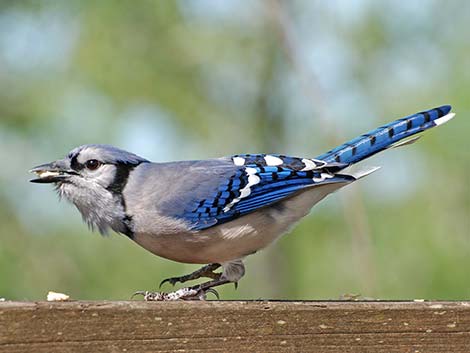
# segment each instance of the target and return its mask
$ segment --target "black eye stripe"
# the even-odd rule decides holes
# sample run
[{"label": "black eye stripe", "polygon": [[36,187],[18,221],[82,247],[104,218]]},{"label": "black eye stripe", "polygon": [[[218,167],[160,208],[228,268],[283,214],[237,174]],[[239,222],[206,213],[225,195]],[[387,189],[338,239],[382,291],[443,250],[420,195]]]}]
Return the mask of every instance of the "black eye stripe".
[{"label": "black eye stripe", "polygon": [[80,163],[78,160],[78,155],[75,155],[71,157],[70,165],[73,170],[79,171],[84,169],[93,170],[91,171],[98,169],[98,168],[105,163],[103,163],[95,159],[91,159],[84,162],[85,163]]},{"label": "black eye stripe", "polygon": [[71,159],[71,164],[70,164],[72,169],[78,171],[84,168],[84,165],[78,162],[77,155],[74,155]]}]

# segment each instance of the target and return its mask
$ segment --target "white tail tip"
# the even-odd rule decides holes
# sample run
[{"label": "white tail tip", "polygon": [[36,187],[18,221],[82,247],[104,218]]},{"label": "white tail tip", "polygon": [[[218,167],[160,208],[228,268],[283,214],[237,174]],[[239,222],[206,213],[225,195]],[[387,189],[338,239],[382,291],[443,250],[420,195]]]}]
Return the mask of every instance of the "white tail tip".
[{"label": "white tail tip", "polygon": [[452,119],[455,115],[455,113],[448,113],[447,115],[443,116],[442,117],[435,120],[434,121],[434,122],[436,125],[437,126],[441,125],[447,122]]}]

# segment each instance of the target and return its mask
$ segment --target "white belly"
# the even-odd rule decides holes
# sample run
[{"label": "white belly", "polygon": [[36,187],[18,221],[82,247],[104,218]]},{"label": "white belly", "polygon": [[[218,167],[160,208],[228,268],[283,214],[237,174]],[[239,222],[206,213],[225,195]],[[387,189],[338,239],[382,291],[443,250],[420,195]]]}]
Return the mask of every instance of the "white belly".
[{"label": "white belly", "polygon": [[241,217],[233,221],[209,228],[199,232],[180,232],[169,234],[153,234],[136,232],[134,240],[143,247],[156,255],[179,262],[204,264],[226,262],[242,258],[259,250],[269,245],[309,212],[312,207],[326,196],[347,184],[345,183],[338,183],[311,188],[297,195],[276,204]]}]

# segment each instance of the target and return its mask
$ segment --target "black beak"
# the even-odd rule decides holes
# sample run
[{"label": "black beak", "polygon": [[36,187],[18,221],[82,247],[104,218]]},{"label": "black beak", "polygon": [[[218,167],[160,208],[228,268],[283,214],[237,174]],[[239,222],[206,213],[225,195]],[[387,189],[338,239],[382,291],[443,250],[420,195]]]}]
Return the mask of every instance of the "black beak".
[{"label": "black beak", "polygon": [[30,182],[37,183],[54,183],[61,182],[68,178],[72,174],[77,174],[77,173],[69,169],[64,161],[60,160],[54,162],[37,166],[30,170],[31,173],[35,173],[38,177],[30,180]]}]

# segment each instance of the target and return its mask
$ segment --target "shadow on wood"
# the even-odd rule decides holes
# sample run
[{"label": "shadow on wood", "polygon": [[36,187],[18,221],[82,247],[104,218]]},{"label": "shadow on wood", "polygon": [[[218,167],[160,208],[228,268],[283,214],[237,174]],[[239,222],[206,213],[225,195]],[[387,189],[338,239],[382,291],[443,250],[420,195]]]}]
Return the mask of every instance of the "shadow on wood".
[{"label": "shadow on wood", "polygon": [[386,353],[401,352],[413,353],[446,352],[470,352],[470,302],[266,302],[260,301],[246,302],[224,301],[192,302],[77,302],[56,303],[40,302],[0,302],[0,352],[61,352],[237,352],[330,352],[382,352]]}]

